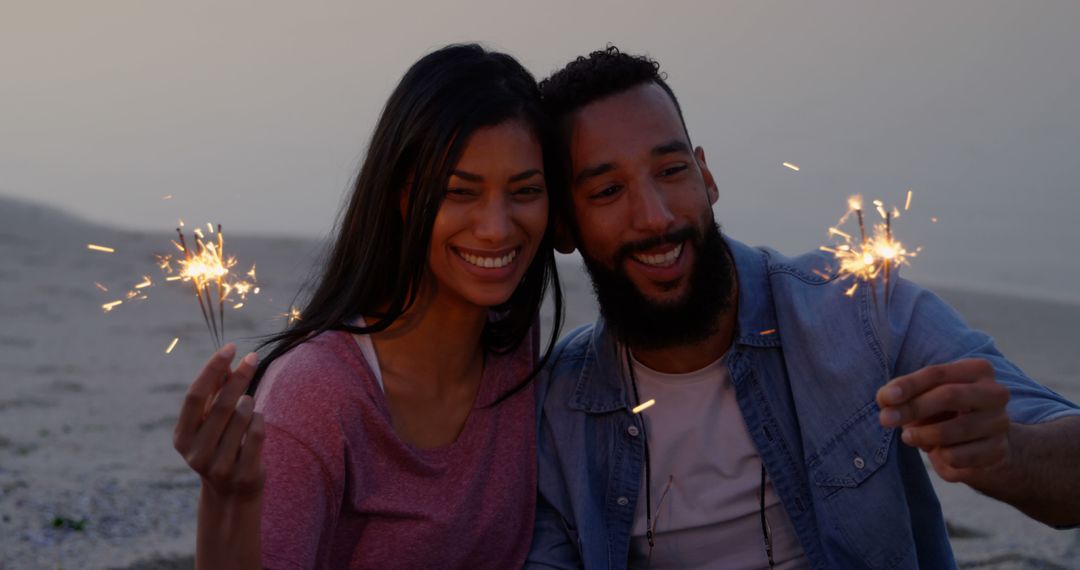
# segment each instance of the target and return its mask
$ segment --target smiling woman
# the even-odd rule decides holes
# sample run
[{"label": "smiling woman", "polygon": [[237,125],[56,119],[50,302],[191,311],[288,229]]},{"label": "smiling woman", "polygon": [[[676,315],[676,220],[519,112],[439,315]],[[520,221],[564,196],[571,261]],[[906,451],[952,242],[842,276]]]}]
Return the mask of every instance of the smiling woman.
[{"label": "smiling woman", "polygon": [[230,345],[212,357],[191,388],[176,427],[175,446],[204,480],[200,497],[197,567],[204,568],[312,568],[519,567],[524,561],[532,533],[536,488],[534,397],[530,382],[547,356],[539,354],[537,315],[547,286],[553,288],[557,314],[551,340],[555,340],[562,307],[550,238],[546,178],[553,162],[545,156],[550,130],[534,79],[511,57],[472,45],[447,47],[422,58],[406,74],[384,108],[317,290],[297,323],[265,344],[272,348],[256,369],[254,353],[229,370],[235,349]]}]

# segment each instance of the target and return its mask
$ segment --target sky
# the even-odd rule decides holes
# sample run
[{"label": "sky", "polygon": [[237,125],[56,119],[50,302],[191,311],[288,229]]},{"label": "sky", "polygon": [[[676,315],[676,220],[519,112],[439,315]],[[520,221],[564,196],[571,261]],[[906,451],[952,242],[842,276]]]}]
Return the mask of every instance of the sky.
[{"label": "sky", "polygon": [[851,193],[902,205],[910,188],[913,206],[897,224],[897,236],[909,246],[926,248],[904,274],[928,282],[1080,302],[1080,242],[1074,220],[1080,212],[1080,64],[1080,3],[1069,0],[1020,2],[992,0],[924,1],[618,1],[292,2],[0,1],[0,194],[57,205],[95,222],[169,234],[178,219],[219,222],[232,233],[324,237],[330,232],[385,99],[410,64],[427,52],[452,42],[477,41],[515,55],[540,79],[576,56],[611,44],[657,58],[682,104],[693,142],[703,147],[722,194],[714,210],[725,231],[742,241],[797,254],[827,241],[826,228],[841,216]]}]

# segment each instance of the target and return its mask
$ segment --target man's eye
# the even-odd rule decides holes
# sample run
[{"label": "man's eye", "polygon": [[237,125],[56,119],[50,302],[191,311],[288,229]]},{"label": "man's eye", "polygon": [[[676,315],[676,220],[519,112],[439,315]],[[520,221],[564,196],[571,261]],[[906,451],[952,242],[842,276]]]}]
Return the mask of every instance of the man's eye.
[{"label": "man's eye", "polygon": [[660,176],[667,177],[675,175],[686,170],[689,167],[685,164],[680,164],[673,166],[667,167],[660,171]]}]

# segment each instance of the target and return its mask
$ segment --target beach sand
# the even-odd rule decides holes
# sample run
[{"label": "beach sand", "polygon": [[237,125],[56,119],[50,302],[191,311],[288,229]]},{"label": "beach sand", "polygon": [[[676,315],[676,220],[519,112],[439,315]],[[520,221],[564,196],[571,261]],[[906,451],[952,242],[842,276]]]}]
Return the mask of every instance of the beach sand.
[{"label": "beach sand", "polygon": [[[172,430],[185,389],[213,347],[190,290],[175,283],[163,284],[153,254],[170,253],[172,234],[167,229],[156,235],[120,231],[90,224],[55,210],[0,197],[0,408],[0,568],[190,568],[192,563],[198,481],[171,446]],[[1080,351],[1075,350],[1074,323],[1080,322],[1080,306],[951,290],[937,291],[974,325],[995,335],[1000,348],[1028,373],[1073,400],[1080,401]],[[935,483],[954,533],[953,546],[962,567],[997,568],[1080,568],[1080,530],[1056,531],[1026,518],[1012,508],[976,494],[966,486]],[[287,311],[323,249],[313,240],[232,236],[225,242],[244,270],[257,262],[261,294],[249,298],[242,310],[227,310],[226,333],[245,350],[254,347],[254,337],[282,329]],[[594,319],[596,310],[588,281],[576,262],[565,258],[561,266],[567,300],[565,330]],[[146,274],[154,280],[146,301],[128,301],[105,314],[100,305],[121,297]],[[115,254],[87,250],[88,242],[116,248]],[[175,337],[181,339],[170,355],[164,350]]]}]

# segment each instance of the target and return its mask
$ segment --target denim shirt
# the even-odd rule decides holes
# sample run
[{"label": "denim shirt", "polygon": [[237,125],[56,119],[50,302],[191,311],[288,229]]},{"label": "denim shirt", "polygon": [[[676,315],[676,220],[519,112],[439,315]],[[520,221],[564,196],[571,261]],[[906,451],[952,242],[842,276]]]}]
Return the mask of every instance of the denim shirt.
[{"label": "denim shirt", "polygon": [[[892,279],[886,327],[868,286],[860,286],[853,297],[846,297],[847,283],[837,283],[834,260],[819,252],[791,258],[726,239],[738,277],[737,330],[727,358],[738,404],[754,444],[813,568],[930,568],[955,567],[942,513],[919,451],[899,442],[898,431],[880,426],[875,391],[890,378],[966,357],[982,357],[992,362],[997,378],[1011,393],[1007,411],[1012,421],[1029,425],[1080,413],[1080,408],[1033,381],[1003,357],[986,334],[968,328],[957,313],[932,293],[904,279]],[[639,416],[631,413],[631,391],[622,365],[624,352],[602,320],[569,333],[557,346],[554,358],[538,382],[538,503],[534,540],[526,568],[626,568],[636,504],[644,475],[644,444]]]}]

